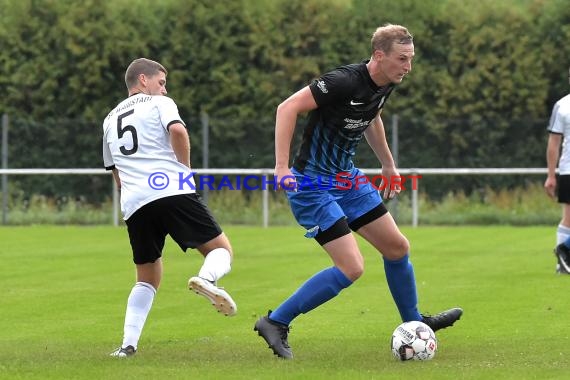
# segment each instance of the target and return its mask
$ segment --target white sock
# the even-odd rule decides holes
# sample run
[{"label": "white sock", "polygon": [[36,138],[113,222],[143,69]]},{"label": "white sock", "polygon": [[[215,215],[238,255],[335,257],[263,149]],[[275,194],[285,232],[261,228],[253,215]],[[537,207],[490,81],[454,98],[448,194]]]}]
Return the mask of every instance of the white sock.
[{"label": "white sock", "polygon": [[209,281],[215,282],[226,274],[230,272],[231,268],[231,258],[230,254],[228,250],[224,248],[216,248],[208,253],[204,260],[204,262],[198,274],[198,276]]},{"label": "white sock", "polygon": [[558,225],[557,234],[557,245],[558,245],[564,242],[570,235],[570,228],[560,224]]},{"label": "white sock", "polygon": [[124,335],[122,347],[132,346],[136,349],[146,320],[151,308],[156,291],[154,287],[148,283],[142,282],[137,282],[132,289],[128,299],[124,327]]}]

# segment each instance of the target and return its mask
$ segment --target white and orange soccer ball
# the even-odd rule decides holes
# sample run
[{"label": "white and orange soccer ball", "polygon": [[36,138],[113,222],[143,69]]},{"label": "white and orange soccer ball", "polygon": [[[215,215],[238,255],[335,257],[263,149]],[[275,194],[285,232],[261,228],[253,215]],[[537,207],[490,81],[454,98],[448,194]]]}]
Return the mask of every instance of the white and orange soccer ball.
[{"label": "white and orange soccer ball", "polygon": [[427,325],[418,321],[413,321],[400,324],[393,332],[391,340],[391,349],[395,358],[402,361],[411,360],[431,360],[435,356],[438,346],[437,339],[432,329]]}]

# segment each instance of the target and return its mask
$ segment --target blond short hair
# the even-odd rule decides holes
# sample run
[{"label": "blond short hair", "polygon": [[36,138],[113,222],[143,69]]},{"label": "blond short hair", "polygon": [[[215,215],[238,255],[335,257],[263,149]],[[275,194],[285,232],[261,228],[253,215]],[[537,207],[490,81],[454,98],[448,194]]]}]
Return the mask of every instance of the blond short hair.
[{"label": "blond short hair", "polygon": [[413,43],[413,37],[408,30],[404,26],[392,24],[385,24],[384,26],[378,27],[371,37],[371,50],[373,54],[377,49],[387,54],[390,52],[394,44],[409,44]]}]

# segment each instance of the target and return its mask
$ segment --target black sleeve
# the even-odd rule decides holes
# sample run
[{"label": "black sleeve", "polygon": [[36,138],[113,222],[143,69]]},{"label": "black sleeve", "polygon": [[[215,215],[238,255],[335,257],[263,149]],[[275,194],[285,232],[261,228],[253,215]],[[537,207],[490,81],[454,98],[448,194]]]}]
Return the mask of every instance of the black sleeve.
[{"label": "black sleeve", "polygon": [[312,82],[309,87],[316,102],[319,107],[332,103],[348,99],[352,96],[353,88],[355,82],[348,71],[342,68],[338,68],[321,76]]}]

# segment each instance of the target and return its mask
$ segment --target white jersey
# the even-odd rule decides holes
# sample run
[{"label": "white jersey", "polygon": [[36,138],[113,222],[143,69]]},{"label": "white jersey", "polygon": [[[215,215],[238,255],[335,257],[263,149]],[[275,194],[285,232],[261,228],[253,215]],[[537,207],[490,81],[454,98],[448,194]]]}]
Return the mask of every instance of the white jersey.
[{"label": "white jersey", "polygon": [[553,108],[548,129],[549,132],[563,135],[562,152],[558,163],[559,173],[563,175],[567,175],[570,174],[570,93],[558,101]]},{"label": "white jersey", "polygon": [[117,168],[121,184],[121,210],[125,220],[141,207],[150,202],[160,198],[181,194],[195,193],[195,184],[190,169],[178,161],[172,148],[168,128],[173,123],[183,123],[175,103],[171,98],[159,95],[153,96],[142,94],[136,94],[119,103],[106,117],[103,124],[103,156],[104,166],[108,169]]}]

